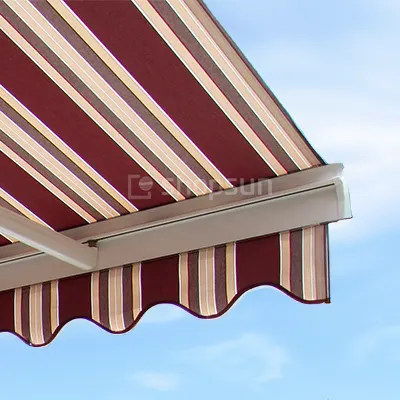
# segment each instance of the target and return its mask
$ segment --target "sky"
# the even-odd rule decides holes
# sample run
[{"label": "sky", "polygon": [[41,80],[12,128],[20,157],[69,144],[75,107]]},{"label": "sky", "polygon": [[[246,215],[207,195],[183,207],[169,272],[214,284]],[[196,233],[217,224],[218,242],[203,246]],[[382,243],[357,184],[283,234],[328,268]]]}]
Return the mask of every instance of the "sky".
[{"label": "sky", "polygon": [[201,399],[348,400],[398,400],[400,396],[400,302],[397,294],[400,281],[399,261],[397,257],[400,190],[398,186],[400,167],[397,156],[400,152],[400,55],[398,48],[400,37],[400,3],[396,0],[208,0],[207,4],[296,122],[307,138],[327,162],[344,162],[346,176],[351,191],[354,220],[331,225],[331,304],[306,306],[271,288],[263,288],[248,293],[222,318],[209,321],[200,320],[173,306],[161,305],[149,311],[135,329],[125,335],[110,335],[87,321],[75,321],[66,326],[49,347],[32,349],[10,334],[0,334],[0,354],[3,366],[0,370],[0,399],[86,399],[109,400]]}]

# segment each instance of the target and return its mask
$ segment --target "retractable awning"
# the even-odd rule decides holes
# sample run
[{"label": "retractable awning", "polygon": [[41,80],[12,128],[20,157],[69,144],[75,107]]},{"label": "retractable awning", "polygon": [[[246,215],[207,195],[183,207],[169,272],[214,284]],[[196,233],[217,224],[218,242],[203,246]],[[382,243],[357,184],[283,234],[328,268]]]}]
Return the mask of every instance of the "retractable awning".
[{"label": "retractable awning", "polygon": [[39,346],[49,343],[66,323],[76,318],[87,318],[113,333],[129,331],[149,308],[160,303],[174,303],[202,318],[223,315],[243,292],[261,285],[270,285],[305,303],[329,302],[328,233],[327,224],[351,217],[349,198],[340,164],[326,165],[301,134],[295,124],[202,3],[196,0],[132,1],[58,1],[37,2],[4,0],[1,6],[0,139],[0,330],[15,333],[29,344]]}]

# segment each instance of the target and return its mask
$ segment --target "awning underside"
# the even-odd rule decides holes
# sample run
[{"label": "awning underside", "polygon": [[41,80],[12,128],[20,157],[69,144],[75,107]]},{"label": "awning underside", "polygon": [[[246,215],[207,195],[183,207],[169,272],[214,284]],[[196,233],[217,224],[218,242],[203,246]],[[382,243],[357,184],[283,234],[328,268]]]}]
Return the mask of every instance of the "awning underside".
[{"label": "awning underside", "polygon": [[113,333],[121,333],[130,330],[148,309],[158,304],[165,303],[178,305],[196,316],[203,318],[215,318],[225,313],[242,294],[255,287],[267,285],[277,288],[299,301],[307,303],[329,302],[326,226],[322,225],[218,246],[128,265],[16,289],[0,293],[1,314],[0,319],[0,332],[12,332],[33,346],[41,346],[50,342],[67,322],[82,317]]},{"label": "awning underside", "polygon": [[[112,332],[125,332],[133,327],[146,310],[159,303],[173,303],[200,317],[209,318],[221,315],[247,290],[262,285],[274,286],[300,301],[314,303],[329,302],[327,223],[349,217],[345,191],[340,176],[332,175],[327,182],[319,176],[324,163],[307,142],[290,118],[201,2],[196,0],[50,1],[5,0],[0,3],[0,205],[4,222],[0,226],[0,291],[0,313],[0,331],[15,333],[30,345],[39,346],[49,343],[67,322],[77,318],[85,318]],[[256,187],[259,181],[266,191],[249,205],[249,221],[245,209],[221,211],[215,193],[222,193],[221,198],[230,199],[232,188]],[[93,241],[96,250],[81,249],[93,238],[80,233],[86,229],[93,232],[105,224],[117,225],[131,218],[148,227],[112,243],[104,232]],[[164,207],[181,205],[189,217],[174,224],[175,234],[163,241],[165,247],[158,253],[149,243],[154,231],[148,225],[159,222],[158,238],[168,236]],[[47,228],[41,239],[32,236],[41,229],[29,228],[15,213]],[[194,221],[191,206],[204,202],[203,215]],[[60,256],[66,248],[77,248],[76,257]],[[77,243],[60,240],[58,233],[69,237]],[[94,271],[82,275],[79,266]],[[276,178],[270,191],[268,178]],[[48,243],[58,244],[47,252]],[[219,214],[218,220],[212,218],[214,211]],[[237,199],[245,201],[246,192]]]}]

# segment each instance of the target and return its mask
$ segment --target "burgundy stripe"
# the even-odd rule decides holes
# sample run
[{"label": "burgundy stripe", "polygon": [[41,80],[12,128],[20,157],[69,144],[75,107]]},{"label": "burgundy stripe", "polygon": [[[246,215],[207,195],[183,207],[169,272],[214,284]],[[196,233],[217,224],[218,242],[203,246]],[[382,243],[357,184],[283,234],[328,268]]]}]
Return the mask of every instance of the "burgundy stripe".
[{"label": "burgundy stripe", "polygon": [[42,284],[42,320],[44,340],[45,342],[49,341],[52,335],[51,328],[51,283],[47,282]]},{"label": "burgundy stripe", "polygon": [[216,300],[217,312],[220,312],[226,308],[227,304],[226,279],[226,245],[225,245],[215,247],[215,286]]},{"label": "burgundy stripe", "polygon": [[1,84],[10,92],[78,154],[109,182],[126,197],[132,199],[132,201],[139,209],[143,209],[168,203],[172,200],[155,181],[150,196],[140,188],[140,178],[148,174],[135,162],[107,135],[54,83],[4,34],[0,32],[0,46],[4,55],[0,68]]},{"label": "burgundy stripe", "polygon": [[301,298],[303,298],[303,289],[302,256],[302,230],[290,231],[290,254],[291,274],[290,278],[291,282],[291,289],[292,293]]},{"label": "burgundy stripe", "polygon": [[133,316],[133,299],[132,276],[132,265],[128,265],[123,268],[123,314],[125,327],[131,326],[134,321]]},{"label": "burgundy stripe", "polygon": [[0,235],[0,246],[2,246],[7,245],[11,243],[9,240],[4,237]]},{"label": "burgundy stripe", "polygon": [[150,261],[146,261],[142,263],[141,272],[142,294],[142,308],[145,309],[159,303],[179,303],[179,257],[176,255]]},{"label": "burgundy stripe", "polygon": [[[210,159],[224,175],[233,180],[234,185],[240,184],[239,178],[247,182],[252,179],[272,177],[274,174],[238,131],[212,99],[133,4],[125,1],[96,1],[86,2],[66,1],[73,10],[137,80],[193,141]],[[227,157],[227,154],[235,154],[235,157]]]},{"label": "burgundy stripe", "polygon": [[253,130],[279,161],[288,172],[294,172],[299,170],[293,161],[282,148],[275,138],[271,134],[268,129],[257,116],[228,79],[200,44],[195,37],[167,2],[156,0],[150,0],[150,2],[164,20],[177,35],[193,56],[204,69],[230,101]]},{"label": "burgundy stripe", "polygon": [[[14,290],[7,290],[9,291],[0,292],[1,315],[0,320],[0,332],[8,331],[12,333],[15,329],[14,312]],[[16,310],[17,314],[21,310]]]},{"label": "burgundy stripe", "polygon": [[91,319],[91,274],[85,274],[73,277],[59,280],[59,318],[60,326],[73,319],[78,318],[82,318]]},{"label": "burgundy stripe", "polygon": [[31,343],[30,328],[30,319],[29,304],[30,287],[28,286],[22,288],[21,301],[21,324],[22,336]]},{"label": "burgundy stripe", "polygon": [[110,328],[109,319],[109,276],[110,270],[102,270],[99,274],[99,302],[100,324],[109,329]]},{"label": "burgundy stripe", "polygon": [[275,234],[270,236],[251,239],[243,241],[237,243],[236,248],[237,276],[237,287],[239,293],[253,287],[263,284],[279,285],[280,281],[280,243],[279,234]]},{"label": "burgundy stripe", "polygon": [[199,287],[199,251],[193,251],[188,253],[188,279],[189,301],[189,309],[197,314],[201,314],[200,308]]}]

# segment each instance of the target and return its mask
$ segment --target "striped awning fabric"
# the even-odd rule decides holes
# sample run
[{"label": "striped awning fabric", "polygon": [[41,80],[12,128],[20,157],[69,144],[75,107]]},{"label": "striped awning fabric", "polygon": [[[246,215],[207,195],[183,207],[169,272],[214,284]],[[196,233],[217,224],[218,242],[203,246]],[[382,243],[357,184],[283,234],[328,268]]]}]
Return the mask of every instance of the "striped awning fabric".
[{"label": "striped awning fabric", "polygon": [[[307,142],[288,115],[200,0],[64,1],[3,0],[0,4],[0,205],[58,232],[257,181],[320,166],[324,163]],[[160,259],[17,289],[1,293],[0,330],[14,332],[33,346],[48,343],[65,323],[77,317],[90,319],[112,332],[123,332],[131,328],[145,311],[154,304],[165,302],[178,304],[201,317],[220,316],[245,290],[264,284],[276,286],[300,301],[321,302],[329,300],[327,262],[327,226],[317,226]],[[0,236],[0,257],[2,247],[12,246],[13,238]]]},{"label": "striped awning fabric", "polygon": [[155,305],[163,303],[175,304],[202,318],[215,318],[225,313],[242,294],[249,290],[262,285],[269,285],[277,288],[303,303],[319,303],[327,301],[329,295],[326,259],[325,225],[313,227],[212,247],[155,260],[146,261],[105,270],[16,289],[0,293],[2,313],[0,320],[0,331],[13,332],[32,346],[41,346],[50,342],[67,322],[77,318],[90,320],[110,332],[121,333],[130,330],[147,310]]}]

